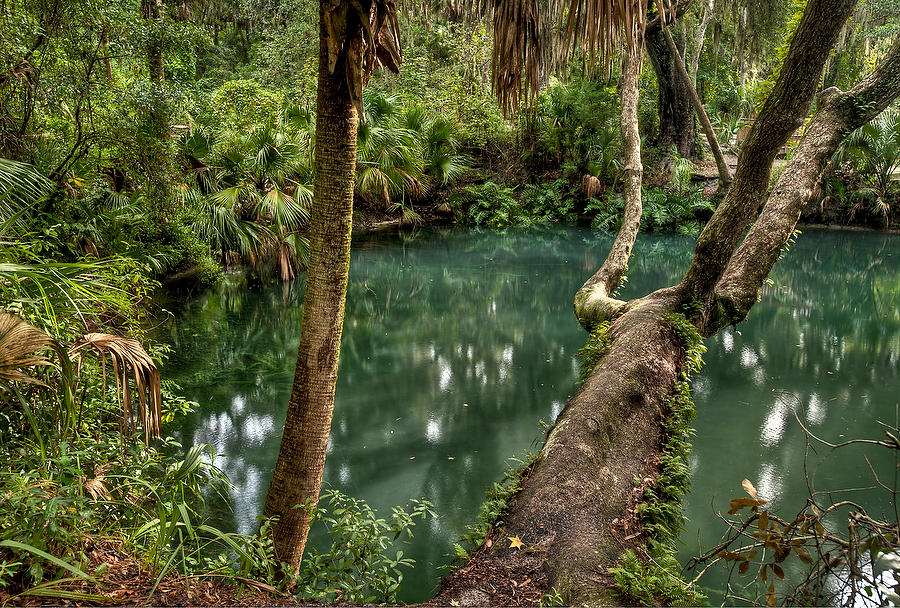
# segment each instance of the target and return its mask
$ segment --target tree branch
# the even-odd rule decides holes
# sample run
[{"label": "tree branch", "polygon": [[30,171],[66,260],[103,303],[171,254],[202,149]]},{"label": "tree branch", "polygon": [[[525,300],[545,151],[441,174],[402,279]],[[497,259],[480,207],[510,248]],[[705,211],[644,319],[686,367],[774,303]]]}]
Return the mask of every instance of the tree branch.
[{"label": "tree branch", "polygon": [[788,54],[772,92],[768,97],[742,149],[732,187],[698,239],[693,260],[681,284],[684,300],[695,300],[705,305],[712,302],[715,287],[724,272],[745,228],[755,215],[768,190],[772,165],[778,151],[797,128],[802,124],[818,86],[822,68],[843,25],[855,6],[857,0],[810,0],[794,35]]},{"label": "tree branch", "polygon": [[622,224],[606,259],[600,268],[577,292],[574,301],[575,314],[582,326],[589,331],[598,324],[615,316],[626,303],[609,296],[618,286],[626,270],[631,251],[639,231],[642,212],[641,189],[643,170],[637,112],[638,100],[638,82],[641,70],[643,47],[643,35],[632,45],[626,45],[622,80],[621,125],[625,154],[625,206]]},{"label": "tree branch", "polygon": [[789,163],[778,179],[759,217],[730,261],[727,269],[716,288],[719,315],[708,327],[709,332],[743,320],[757,299],[760,288],[794,230],[803,205],[808,199],[841,141],[851,132],[873,119],[900,95],[900,39],[897,39],[874,71],[849,92],[843,93],[833,88],[823,92],[819,110],[809,125]]}]

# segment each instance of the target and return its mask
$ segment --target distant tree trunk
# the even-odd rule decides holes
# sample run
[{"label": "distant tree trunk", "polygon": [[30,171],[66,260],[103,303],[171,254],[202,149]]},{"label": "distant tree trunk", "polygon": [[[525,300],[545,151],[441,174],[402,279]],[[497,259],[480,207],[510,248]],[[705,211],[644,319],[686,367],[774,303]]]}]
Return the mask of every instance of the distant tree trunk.
[{"label": "distant tree trunk", "polygon": [[170,133],[168,96],[166,90],[163,51],[163,37],[165,26],[162,0],[142,0],[142,12],[149,26],[146,48],[148,75],[151,91],[151,96],[146,124],[148,137],[144,152],[144,164],[147,175],[147,199],[151,213],[164,216],[170,209],[174,176],[169,138]]},{"label": "distant tree trunk", "polygon": [[716,163],[719,174],[720,188],[723,192],[729,185],[732,179],[731,173],[714,131],[704,107],[686,69],[681,53],[677,49],[677,44],[661,19],[660,24],[660,30],[671,55],[675,67],[676,75],[683,87],[687,90],[691,104],[700,122]]},{"label": "distant tree trunk", "polygon": [[[320,4],[320,32],[315,155],[314,193],[311,214],[309,261],[298,360],[280,450],[263,514],[280,518],[274,530],[276,556],[295,572],[299,570],[309,528],[309,514],[305,509],[293,507],[318,501],[332,416],[349,267],[358,116],[348,86],[347,64],[342,58],[335,62],[333,71],[329,71],[328,45],[335,42],[326,25],[329,3]],[[363,28],[353,12],[349,10],[345,45],[358,53],[363,41]]]},{"label": "distant tree trunk", "polygon": [[[658,86],[658,112],[660,124],[659,145],[663,153],[664,163],[663,169],[667,172],[672,168],[672,153],[674,149],[682,158],[692,158],[694,154],[695,129],[694,112],[691,104],[690,91],[678,73],[675,58],[667,44],[660,27],[648,28],[646,39],[646,47],[657,78]],[[676,41],[679,53],[683,54],[685,47],[683,38]]]},{"label": "distant tree trunk", "polygon": [[702,18],[697,30],[693,53],[690,66],[691,83],[696,90],[697,85],[697,76],[706,33],[708,26],[712,19],[714,12],[714,0],[707,0],[704,6],[704,10]]}]

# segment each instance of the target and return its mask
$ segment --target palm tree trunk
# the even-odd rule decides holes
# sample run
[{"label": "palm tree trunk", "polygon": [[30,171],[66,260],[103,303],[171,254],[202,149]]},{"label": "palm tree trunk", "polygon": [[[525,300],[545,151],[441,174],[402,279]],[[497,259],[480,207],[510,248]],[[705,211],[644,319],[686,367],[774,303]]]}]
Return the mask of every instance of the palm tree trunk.
[{"label": "palm tree trunk", "polygon": [[[329,71],[328,51],[329,33],[325,24],[327,7],[320,3],[320,59],[318,83],[314,187],[310,233],[310,255],[297,366],[279,454],[264,510],[266,517],[278,516],[279,520],[274,529],[275,552],[278,559],[288,563],[295,574],[299,569],[309,529],[309,512],[295,505],[316,504],[319,494],[332,415],[349,266],[353,193],[356,159],[357,114],[348,87],[345,60],[335,61],[333,71]],[[358,48],[362,43],[362,28],[357,24],[346,29],[349,33],[343,49]]]}]

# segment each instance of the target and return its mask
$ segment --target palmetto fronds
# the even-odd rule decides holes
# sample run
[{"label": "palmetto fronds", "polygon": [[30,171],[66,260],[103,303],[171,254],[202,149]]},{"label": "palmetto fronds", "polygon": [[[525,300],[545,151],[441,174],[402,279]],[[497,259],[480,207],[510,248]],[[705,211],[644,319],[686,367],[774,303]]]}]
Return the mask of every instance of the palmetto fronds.
[{"label": "palmetto fronds", "polygon": [[[128,433],[132,430],[134,413],[133,394],[137,392],[139,405],[137,414],[143,428],[146,441],[160,435],[161,408],[161,389],[160,376],[155,364],[137,340],[106,334],[88,333],[67,352],[62,345],[47,334],[8,312],[0,312],[0,384],[8,386],[18,395],[26,408],[27,403],[16,388],[17,384],[47,386],[46,382],[27,372],[30,368],[55,366],[43,352],[54,350],[59,358],[61,373],[57,380],[61,385],[67,412],[62,417],[74,421],[74,402],[70,391],[72,382],[70,356],[77,360],[89,347],[99,354],[102,364],[104,382],[103,393],[106,388],[106,353],[111,357],[122,414],[122,433]],[[30,407],[26,413],[33,419]]]},{"label": "palmetto fronds", "polygon": [[[289,107],[282,114],[280,122],[263,125],[244,133],[233,134],[217,142],[210,136],[193,135],[182,141],[183,151],[195,168],[197,186],[193,191],[200,194],[194,208],[199,210],[192,227],[226,259],[235,253],[259,268],[271,260],[277,276],[293,278],[303,256],[293,255],[291,247],[283,245],[286,237],[302,229],[309,220],[312,191],[308,184],[312,177],[311,160],[312,116],[298,107]],[[285,264],[293,264],[291,271],[280,272]],[[192,156],[205,151],[205,156]]]},{"label": "palmetto fronds", "polygon": [[[892,196],[898,188],[899,181],[897,174],[900,169],[900,111],[885,111],[880,116],[851,133],[836,153],[835,160],[839,162],[850,162],[864,179],[874,196],[866,197],[863,190],[857,191],[859,202],[874,198],[873,210],[887,224],[890,217]],[[854,212],[858,210],[858,203],[853,208]]]},{"label": "palmetto fronds", "polygon": [[26,373],[23,369],[38,366],[51,366],[52,364],[46,356],[36,353],[52,348],[53,340],[46,334],[12,314],[5,312],[0,312],[0,382],[21,382],[45,386],[44,382],[37,378]]},{"label": "palmetto fronds", "polygon": [[357,193],[363,197],[380,199],[388,209],[399,200],[405,214],[407,203],[425,198],[437,184],[447,185],[469,168],[464,157],[458,153],[457,129],[453,123],[442,118],[428,114],[422,107],[417,105],[401,108],[397,99],[373,93],[366,95],[366,122],[359,125],[358,138]]},{"label": "palmetto fronds", "polygon": [[20,213],[22,209],[45,194],[50,186],[50,182],[40,174],[30,165],[0,157],[0,224],[5,223]]},{"label": "palmetto fronds", "polygon": [[[83,357],[85,350],[94,350],[101,360],[104,382],[104,394],[106,381],[106,354],[111,359],[119,400],[122,410],[122,431],[127,434],[131,432],[136,412],[144,431],[145,441],[160,436],[161,410],[161,383],[159,371],[152,359],[137,340],[101,333],[87,333],[71,348],[70,352],[73,358]],[[137,393],[139,408],[135,411],[133,393]]]}]

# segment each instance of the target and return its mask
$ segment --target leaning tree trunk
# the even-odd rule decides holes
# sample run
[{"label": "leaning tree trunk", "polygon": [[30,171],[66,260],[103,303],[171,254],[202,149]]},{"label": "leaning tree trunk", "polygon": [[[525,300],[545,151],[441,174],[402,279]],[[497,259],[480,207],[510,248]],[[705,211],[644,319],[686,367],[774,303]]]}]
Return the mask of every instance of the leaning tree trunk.
[{"label": "leaning tree trunk", "polygon": [[[310,250],[298,360],[279,454],[264,508],[265,517],[278,516],[279,520],[274,529],[275,552],[278,559],[288,563],[295,574],[299,569],[309,529],[310,512],[296,505],[315,505],[318,500],[332,415],[350,257],[351,228],[358,114],[348,87],[347,62],[340,60],[335,62],[333,71],[329,71],[329,45],[335,34],[326,29],[326,14],[330,9],[326,1],[320,4],[320,37],[313,204],[311,209]],[[348,27],[345,47],[359,52],[363,31],[358,19]],[[350,12],[347,20],[353,19],[354,13]]]},{"label": "leaning tree trunk", "polygon": [[[809,0],[776,85],[752,131],[735,176],[734,184],[699,240],[693,262],[681,283],[628,302],[612,299],[599,271],[576,295],[576,314],[586,328],[608,321],[606,354],[548,432],[540,457],[526,476],[490,546],[483,546],[468,564],[442,583],[444,590],[436,599],[439,604],[489,604],[504,596],[481,582],[486,572],[510,572],[512,594],[522,591],[522,580],[538,581],[542,591],[557,589],[568,604],[614,603],[620,600],[607,590],[612,583],[608,568],[616,564],[623,548],[642,541],[641,530],[626,526],[640,492],[632,480],[651,480],[657,473],[655,461],[662,437],[666,404],[684,367],[684,346],[671,323],[671,314],[689,310],[700,334],[709,335],[745,317],[794,228],[801,208],[842,137],[875,116],[900,95],[900,40],[896,41],[878,69],[848,93],[827,90],[796,152],[768,197],[768,180],[775,154],[806,115],[821,71],[838,31],[852,10],[855,0]],[[737,251],[738,242],[763,201],[763,211]],[[511,548],[508,536],[522,542],[522,548]]]},{"label": "leaning tree trunk", "polygon": [[671,172],[673,149],[680,157],[689,159],[694,156],[695,129],[694,113],[690,96],[690,90],[678,73],[676,64],[684,50],[683,40],[676,43],[679,49],[674,52],[667,44],[660,27],[648,27],[646,35],[646,48],[657,78],[658,88],[658,113],[660,125],[659,145],[662,151],[664,160],[663,170]]},{"label": "leaning tree trunk", "polygon": [[698,117],[716,163],[719,174],[720,188],[724,191],[730,184],[732,176],[723,154],[716,135],[704,107],[687,71],[681,54],[671,34],[664,23],[664,19],[660,19],[660,31],[669,50],[675,69],[677,79],[687,91],[689,100]]}]

